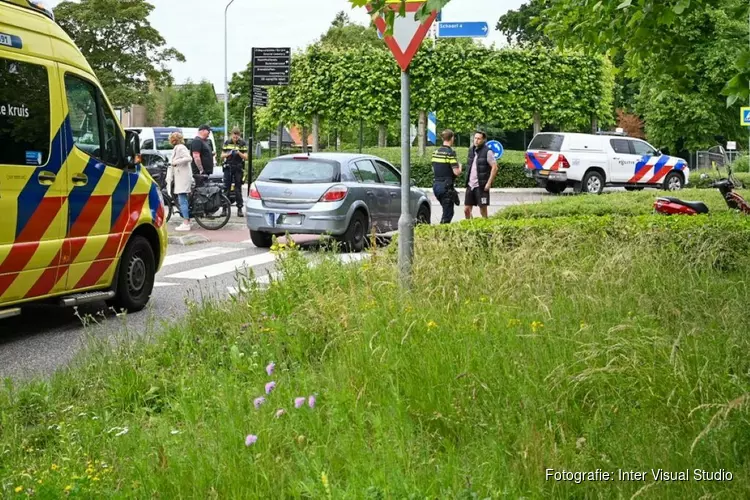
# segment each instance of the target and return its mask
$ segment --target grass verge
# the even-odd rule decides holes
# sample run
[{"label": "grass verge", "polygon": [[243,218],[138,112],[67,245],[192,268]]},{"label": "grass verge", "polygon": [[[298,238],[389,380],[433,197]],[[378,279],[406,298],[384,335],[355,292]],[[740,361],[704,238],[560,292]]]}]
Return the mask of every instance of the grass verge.
[{"label": "grass verge", "polygon": [[[730,212],[697,217],[614,216],[476,221],[418,230],[412,293],[399,290],[392,253],[378,253],[362,266],[344,267],[331,261],[311,270],[296,250],[288,251],[282,265],[285,278],[262,293],[255,288],[231,301],[192,304],[189,316],[150,342],[126,343],[114,351],[98,346],[74,368],[47,381],[16,387],[9,382],[0,393],[0,492],[7,497],[28,492],[38,496],[205,498],[499,498],[618,498],[638,494],[644,498],[741,498],[750,496],[750,320],[746,313],[750,272],[750,220]],[[545,479],[547,469],[575,471],[649,471],[644,481],[558,482]],[[653,482],[650,469],[691,472],[690,482]],[[693,481],[693,469],[731,472],[733,481]],[[271,380],[277,384],[269,395],[264,388]],[[265,371],[269,362],[276,362],[272,376]],[[247,435],[258,439],[246,447]]]}]

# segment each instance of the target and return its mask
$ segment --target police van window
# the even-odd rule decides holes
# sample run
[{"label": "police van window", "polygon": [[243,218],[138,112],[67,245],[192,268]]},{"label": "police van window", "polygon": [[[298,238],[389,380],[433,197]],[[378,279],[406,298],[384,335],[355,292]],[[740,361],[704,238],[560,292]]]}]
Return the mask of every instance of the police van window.
[{"label": "police van window", "polygon": [[632,154],[629,145],[629,141],[622,139],[611,139],[610,143],[615,153],[620,154]]},{"label": "police van window", "polygon": [[656,152],[652,147],[645,143],[640,141],[630,141],[634,149],[634,154],[643,156],[644,155],[653,156]]},{"label": "police van window", "polygon": [[30,166],[40,166],[47,163],[50,150],[50,100],[48,70],[43,66],[4,58],[0,58],[0,122],[0,164]]},{"label": "police van window", "polygon": [[542,150],[556,152],[560,151],[564,140],[564,136],[559,134],[550,134],[545,133],[536,135],[529,145],[528,150]]},{"label": "police van window", "polygon": [[72,131],[74,145],[79,149],[89,155],[100,160],[104,160],[102,153],[100,127],[96,101],[96,90],[94,85],[69,74],[65,76],[65,81],[70,123]]},{"label": "police van window", "polygon": [[401,181],[397,174],[388,166],[379,161],[375,161],[375,165],[383,180],[385,184],[391,184],[400,185]]}]

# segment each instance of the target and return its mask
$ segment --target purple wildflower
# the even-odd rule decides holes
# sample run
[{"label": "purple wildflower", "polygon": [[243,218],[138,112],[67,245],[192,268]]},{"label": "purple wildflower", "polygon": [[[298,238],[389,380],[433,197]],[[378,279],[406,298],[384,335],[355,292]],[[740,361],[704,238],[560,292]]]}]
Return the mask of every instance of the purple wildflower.
[{"label": "purple wildflower", "polygon": [[274,381],[270,381],[272,382],[268,382],[265,386],[265,390],[266,394],[270,394],[275,388],[276,386],[276,382]]},{"label": "purple wildflower", "polygon": [[264,397],[259,397],[254,400],[254,405],[257,410],[261,405],[265,403],[265,401],[266,401]]},{"label": "purple wildflower", "polygon": [[256,435],[250,434],[246,437],[245,442],[246,446],[250,446],[256,443],[258,436]]},{"label": "purple wildflower", "polygon": [[287,412],[283,409],[278,409],[275,414],[275,418],[279,418],[285,414]]},{"label": "purple wildflower", "polygon": [[308,404],[310,408],[314,408],[316,403],[316,399],[314,395],[310,395],[308,399]]},{"label": "purple wildflower", "polygon": [[270,376],[273,374],[275,368],[275,364],[276,363],[272,362],[266,366],[266,371],[269,377]]},{"label": "purple wildflower", "polygon": [[301,408],[305,403],[306,398],[304,397],[296,397],[294,401],[295,408]]}]

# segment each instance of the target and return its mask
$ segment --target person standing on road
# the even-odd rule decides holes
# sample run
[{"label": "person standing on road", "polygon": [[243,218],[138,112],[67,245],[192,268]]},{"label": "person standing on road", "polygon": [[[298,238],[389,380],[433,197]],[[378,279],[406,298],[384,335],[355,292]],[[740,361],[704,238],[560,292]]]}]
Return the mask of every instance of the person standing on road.
[{"label": "person standing on road", "polygon": [[208,140],[211,130],[210,126],[206,125],[201,125],[198,132],[198,136],[192,141],[190,150],[192,155],[192,169],[196,182],[196,186],[202,186],[203,182],[200,176],[205,175],[211,175],[214,167],[214,154]]},{"label": "person standing on road", "polygon": [[498,171],[498,166],[494,154],[487,146],[487,134],[482,131],[476,131],[474,138],[474,145],[470,148],[467,161],[468,169],[465,200],[465,219],[471,219],[473,207],[478,206],[482,217],[488,219],[488,207],[490,203],[490,190]]},{"label": "person standing on road", "polygon": [[453,131],[447,129],[442,132],[443,146],[436,150],[432,157],[432,164],[434,176],[433,192],[442,207],[442,213],[441,224],[446,224],[452,221],[454,214],[454,205],[459,204],[458,194],[455,189],[455,180],[462,172],[461,166],[458,162],[456,153],[453,149],[455,135]]},{"label": "person standing on road", "polygon": [[234,184],[235,199],[238,209],[237,217],[242,217],[243,202],[242,193],[242,187],[244,175],[244,167],[248,157],[248,148],[246,143],[241,137],[241,133],[239,128],[235,127],[229,140],[225,141],[221,157],[224,163],[224,183],[227,196],[229,195],[232,184]]},{"label": "person standing on road", "polygon": [[182,134],[178,132],[173,132],[169,137],[169,142],[174,146],[171,164],[173,170],[172,177],[174,180],[174,194],[178,197],[180,212],[183,219],[183,223],[175,228],[178,231],[188,231],[191,229],[189,212],[189,195],[192,185],[191,165],[192,159],[190,153],[184,143],[184,139]]}]

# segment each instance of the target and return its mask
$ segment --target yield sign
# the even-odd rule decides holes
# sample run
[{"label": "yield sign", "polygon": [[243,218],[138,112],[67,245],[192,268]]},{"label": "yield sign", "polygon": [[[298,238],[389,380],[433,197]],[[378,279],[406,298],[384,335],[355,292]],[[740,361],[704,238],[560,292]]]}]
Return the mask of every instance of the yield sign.
[{"label": "yield sign", "polygon": [[[386,24],[383,16],[378,16],[374,22],[397,61],[403,72],[407,71],[411,61],[418,51],[421,44],[437,16],[438,12],[434,10],[423,24],[415,18],[415,14],[425,2],[424,0],[406,0],[405,8],[407,16],[403,17],[398,16],[401,0],[386,0],[386,7],[397,12],[394,22],[393,36],[385,36]],[[371,12],[371,5],[367,4],[367,10]]]}]

